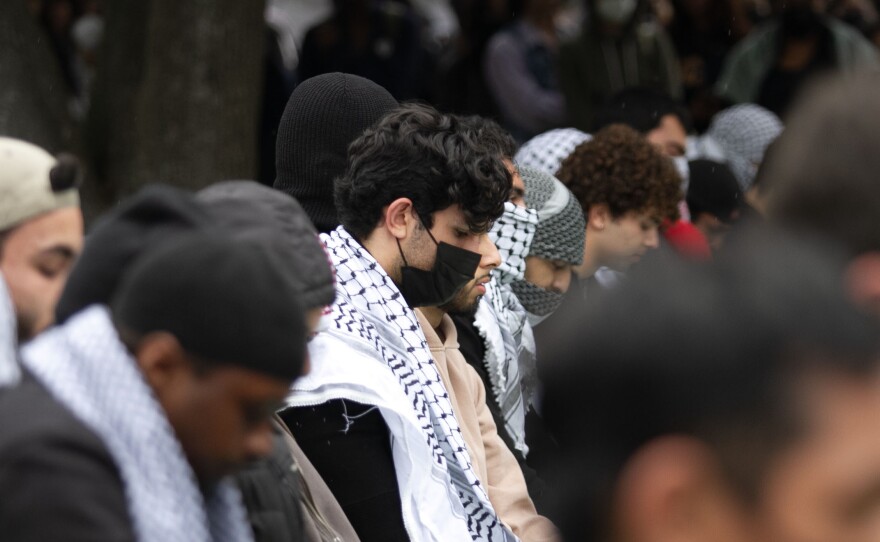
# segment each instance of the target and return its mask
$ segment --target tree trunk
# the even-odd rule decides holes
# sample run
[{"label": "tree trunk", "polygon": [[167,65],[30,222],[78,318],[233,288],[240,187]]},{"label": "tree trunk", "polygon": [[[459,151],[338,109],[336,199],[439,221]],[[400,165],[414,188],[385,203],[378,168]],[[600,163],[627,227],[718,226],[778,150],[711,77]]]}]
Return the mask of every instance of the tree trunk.
[{"label": "tree trunk", "polygon": [[107,33],[98,72],[89,129],[89,142],[96,150],[94,157],[106,191],[112,200],[134,192],[145,183],[160,181],[195,190],[222,179],[255,178],[257,166],[257,135],[263,74],[264,24],[263,20],[264,0],[115,0],[107,3]]},{"label": "tree trunk", "polygon": [[71,96],[63,81],[58,63],[50,48],[47,36],[27,10],[23,0],[1,0],[0,5],[0,134],[29,141],[54,153],[64,150],[72,150],[74,139],[74,126],[68,112],[68,104]]}]

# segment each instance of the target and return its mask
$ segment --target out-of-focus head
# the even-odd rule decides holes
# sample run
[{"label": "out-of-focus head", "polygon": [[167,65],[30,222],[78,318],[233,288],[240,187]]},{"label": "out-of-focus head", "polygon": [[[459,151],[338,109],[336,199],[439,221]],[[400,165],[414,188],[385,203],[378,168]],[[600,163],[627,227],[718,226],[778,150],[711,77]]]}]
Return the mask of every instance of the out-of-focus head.
[{"label": "out-of-focus head", "polygon": [[515,160],[517,165],[539,169],[555,176],[561,164],[574,150],[580,144],[591,139],[591,135],[574,128],[559,128],[537,135],[522,145],[516,153]]},{"label": "out-of-focus head", "polygon": [[278,239],[236,239],[200,232],[167,242],[141,257],[127,270],[110,304],[114,323],[167,416],[201,485],[210,485],[254,459],[271,453],[272,445],[271,415],[280,407],[293,379],[301,374],[305,358],[306,324],[299,296],[299,286],[277,257]]},{"label": "out-of-focus head", "polygon": [[627,282],[566,319],[553,352],[548,352],[543,411],[547,424],[559,440],[562,453],[554,460],[562,476],[559,513],[565,537],[572,540],[769,542],[786,540],[802,542],[874,540],[880,535],[880,441],[874,429],[880,413],[878,327],[849,303],[839,281],[840,263],[793,239],[771,240],[750,237],[713,264],[698,267],[671,260],[643,267],[629,276]]},{"label": "out-of-focus head", "polygon": [[196,199],[203,204],[216,223],[220,225],[231,239],[259,239],[267,237],[277,238],[280,248],[285,251],[281,254],[289,268],[291,279],[297,281],[302,304],[307,311],[320,310],[333,303],[335,296],[335,280],[329,259],[314,227],[296,199],[253,181],[224,181],[207,187],[196,194]]},{"label": "out-of-focus head", "polygon": [[19,340],[28,340],[54,322],[54,309],[75,260],[82,249],[83,237],[83,220],[79,205],[78,187],[80,174],[76,159],[63,155],[57,159],[39,147],[23,141],[0,136],[0,271],[3,275],[15,310]]},{"label": "out-of-focus head", "polygon": [[663,220],[678,218],[678,203],[683,197],[680,187],[680,178],[672,162],[636,131],[624,125],[611,125],[598,132],[591,141],[581,144],[562,164],[557,176],[573,193],[586,214],[587,222],[585,261],[592,271],[602,266],[623,271],[639,260],[646,250],[659,247],[659,225]]},{"label": "out-of-focus head", "polygon": [[574,196],[561,182],[551,175],[537,169],[520,167],[526,189],[526,205],[537,212],[537,224],[535,233],[527,250],[526,265],[523,279],[515,281],[510,285],[525,309],[533,315],[533,319],[546,318],[557,309],[562,300],[562,296],[569,288],[573,266],[581,265],[583,258],[583,250],[586,225],[583,211]]},{"label": "out-of-focus head", "polygon": [[665,93],[647,88],[630,88],[619,92],[610,98],[596,113],[594,120],[594,133],[613,124],[625,124],[641,133],[664,154],[672,158],[684,157],[686,150],[687,134],[691,129],[691,120],[686,108]]},{"label": "out-of-focus head", "polygon": [[739,212],[744,200],[743,193],[734,175],[725,164],[703,159],[689,162],[690,180],[686,199],[691,215],[691,221],[706,238],[713,250],[718,250],[722,246],[725,236],[731,225],[739,216]]},{"label": "out-of-focus head", "polygon": [[880,129],[880,109],[876,101],[876,89],[880,79],[874,73],[824,81],[810,90],[792,111],[786,132],[777,140],[763,174],[771,184],[761,189],[767,203],[767,213],[771,219],[794,230],[824,237],[847,252],[851,261],[847,279],[858,301],[880,312],[880,230],[877,226],[877,218],[880,214],[880,185],[877,181],[877,173],[880,169],[880,153],[876,147],[876,135]]},{"label": "out-of-focus head", "polygon": [[399,105],[385,89],[373,82],[355,75],[339,73],[330,73],[313,77],[298,85],[290,97],[279,125],[276,146],[276,178],[273,187],[296,197],[319,231],[325,232],[336,228],[339,224],[334,206],[333,185],[335,178],[343,174],[347,165],[347,150],[350,144],[385,114]]},{"label": "out-of-focus head", "polygon": [[727,162],[740,184],[741,189],[745,192],[749,190],[769,146],[779,137],[783,130],[783,124],[776,114],[760,106],[753,104],[739,104],[718,113],[713,119],[706,134],[722,149]]},{"label": "out-of-focus head", "polygon": [[124,201],[115,209],[99,219],[93,227],[80,257],[73,269],[56,307],[55,314],[58,323],[62,323],[75,314],[93,304],[109,304],[125,272],[139,257],[174,238],[185,233],[210,228],[212,223],[204,208],[196,202],[193,195],[185,191],[165,185],[149,185]]}]

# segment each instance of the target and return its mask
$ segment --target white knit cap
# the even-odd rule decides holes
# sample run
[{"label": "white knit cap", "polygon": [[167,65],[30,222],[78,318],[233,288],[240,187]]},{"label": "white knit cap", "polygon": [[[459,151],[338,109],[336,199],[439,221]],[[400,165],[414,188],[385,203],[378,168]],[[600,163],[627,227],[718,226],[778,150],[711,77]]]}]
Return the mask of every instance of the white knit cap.
[{"label": "white knit cap", "polygon": [[79,205],[79,195],[74,178],[52,180],[52,171],[59,162],[44,150],[32,144],[19,140],[0,136],[0,231],[4,231],[38,215],[61,208]]}]

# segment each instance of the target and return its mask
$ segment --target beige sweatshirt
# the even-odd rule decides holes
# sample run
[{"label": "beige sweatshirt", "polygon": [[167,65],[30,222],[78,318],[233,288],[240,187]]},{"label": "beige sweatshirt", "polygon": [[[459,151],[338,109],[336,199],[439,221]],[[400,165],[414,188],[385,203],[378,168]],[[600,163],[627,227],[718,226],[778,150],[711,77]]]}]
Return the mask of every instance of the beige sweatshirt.
[{"label": "beige sweatshirt", "polygon": [[459,350],[455,325],[449,316],[444,315],[439,328],[440,334],[446,338],[443,342],[421,312],[416,310],[417,316],[430,348],[433,358],[450,397],[455,415],[459,423],[476,475],[488,490],[489,499],[500,519],[524,542],[557,541],[560,537],[554,525],[546,518],[538,514],[528,492],[522,472],[514,456],[497,432],[496,426],[486,403],[486,395],[483,383],[476,371],[468,364]]}]

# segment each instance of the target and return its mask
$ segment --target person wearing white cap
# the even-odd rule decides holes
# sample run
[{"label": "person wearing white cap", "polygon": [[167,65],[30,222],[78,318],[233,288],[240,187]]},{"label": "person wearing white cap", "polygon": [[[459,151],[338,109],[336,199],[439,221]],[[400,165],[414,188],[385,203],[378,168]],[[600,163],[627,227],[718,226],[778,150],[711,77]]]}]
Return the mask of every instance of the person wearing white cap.
[{"label": "person wearing white cap", "polygon": [[[73,263],[81,250],[83,241],[83,221],[77,187],[79,169],[74,158],[65,155],[57,159],[43,149],[24,141],[0,136],[0,275],[8,292],[8,299],[0,300],[0,304],[10,301],[14,310],[17,341],[27,341],[52,324],[54,319],[54,308]],[[0,369],[0,386],[3,386],[3,369]]]}]

